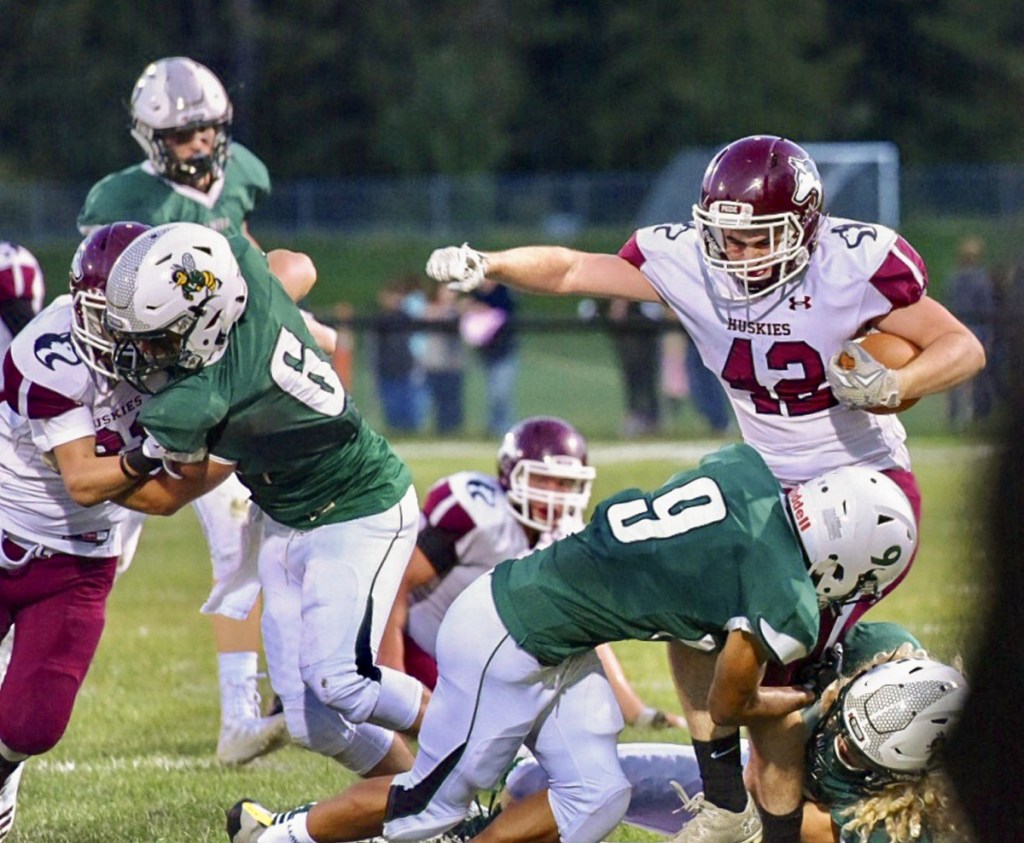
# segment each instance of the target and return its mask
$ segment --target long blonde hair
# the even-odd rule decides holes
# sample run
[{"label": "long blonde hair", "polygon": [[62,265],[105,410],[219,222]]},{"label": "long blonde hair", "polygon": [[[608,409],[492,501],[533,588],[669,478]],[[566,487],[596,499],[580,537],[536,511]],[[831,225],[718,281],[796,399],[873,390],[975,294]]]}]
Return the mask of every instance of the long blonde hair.
[{"label": "long blonde hair", "polygon": [[[881,823],[891,843],[910,843],[919,839],[926,828],[931,835],[946,835],[956,840],[970,840],[952,786],[942,769],[934,769],[927,772],[916,780],[895,782],[885,785],[877,792],[865,797],[842,811],[842,816],[849,817],[842,825],[843,832],[856,834],[862,843],[866,843],[873,829]],[[907,642],[892,651],[877,654],[863,670],[903,658],[929,658],[927,653]],[[821,697],[823,711],[827,711],[835,704],[841,690],[857,677],[851,676],[839,678],[824,690]],[[962,671],[959,656],[952,665]]]}]

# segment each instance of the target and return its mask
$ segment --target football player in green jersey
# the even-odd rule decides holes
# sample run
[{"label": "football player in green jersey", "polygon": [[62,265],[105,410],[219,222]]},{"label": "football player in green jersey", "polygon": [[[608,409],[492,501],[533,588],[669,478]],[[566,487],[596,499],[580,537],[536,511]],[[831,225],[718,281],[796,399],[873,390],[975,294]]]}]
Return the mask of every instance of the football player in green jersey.
[{"label": "football player in green jersey", "polygon": [[340,761],[360,775],[407,770],[412,755],[393,732],[417,728],[427,695],[418,680],[374,663],[379,640],[416,537],[419,507],[408,470],[383,437],[366,425],[327,358],[316,346],[297,307],[270,275],[264,256],[239,236],[230,240],[196,223],[172,223],[148,231],[114,264],[108,280],[109,330],[115,341],[114,367],[125,380],[152,394],[138,417],[148,436],[146,451],[124,455],[124,473],[140,482],[123,503],[150,513],[169,514],[235,473],[248,489],[263,521],[257,569],[264,596],[262,628],[271,683],[281,700],[293,741]]},{"label": "football player in green jersey", "polygon": [[[806,794],[800,843],[928,843],[938,835],[954,833],[961,822],[949,782],[940,767],[947,734],[955,728],[969,687],[958,669],[931,658],[911,633],[894,623],[858,622],[835,649],[837,653],[814,678],[815,686],[824,686],[818,702],[792,717],[803,720],[795,725],[807,735],[805,785]],[[693,746],[684,744],[636,743],[619,745],[618,752],[622,768],[633,788],[625,823],[669,836],[692,822],[703,801],[701,773]],[[508,776],[502,798],[504,803],[521,800],[547,786],[547,776],[534,758],[516,765]],[[745,759],[749,748],[740,748]]]},{"label": "football player in green jersey", "polygon": [[[233,107],[224,85],[210,69],[188,57],[175,56],[149,63],[138,79],[131,94],[131,132],[146,154],[146,160],[106,176],[91,188],[77,220],[83,234],[119,220],[137,220],[153,226],[182,220],[199,223],[228,235],[243,235],[257,246],[248,226],[248,217],[270,191],[270,178],[264,162],[231,137]],[[287,733],[281,716],[262,717],[257,686],[260,640],[258,611],[243,615],[237,605],[248,600],[248,591],[234,588],[233,577],[250,537],[245,533],[249,493],[236,481],[229,481],[194,505],[206,539],[213,569],[214,589],[202,611],[210,614],[218,656],[218,673],[221,695],[221,724],[216,756],[225,763],[244,763],[287,742]],[[316,281],[316,268],[306,254],[276,248],[267,255],[272,272],[296,302],[306,295]],[[307,315],[307,323],[320,347],[329,353],[337,352],[337,332]]]},{"label": "football player in green jersey", "polygon": [[437,640],[439,679],[420,732],[414,769],[393,779],[363,781],[306,812],[272,815],[256,803],[241,801],[228,813],[232,843],[354,840],[380,833],[395,841],[428,839],[462,822],[478,790],[494,787],[524,743],[546,772],[548,788],[511,806],[481,833],[480,840],[601,841],[627,811],[631,787],[618,762],[617,739],[624,722],[593,648],[615,640],[676,640],[717,655],[707,706],[717,723],[748,726],[760,763],[770,770],[758,778],[759,797],[776,784],[774,769],[803,778],[802,740],[797,736],[797,752],[773,742],[761,753],[758,727],[785,719],[814,701],[814,693],[800,686],[763,687],[760,681],[767,662],[789,663],[805,656],[817,639],[820,606],[854,600],[888,584],[904,570],[917,544],[912,505],[893,482],[874,470],[852,466],[831,471],[785,494],[762,458],[748,445],[733,445],[707,456],[696,470],[679,473],[654,492],[626,489],[599,504],[588,527],[522,559],[505,561],[470,585],[446,613]]}]

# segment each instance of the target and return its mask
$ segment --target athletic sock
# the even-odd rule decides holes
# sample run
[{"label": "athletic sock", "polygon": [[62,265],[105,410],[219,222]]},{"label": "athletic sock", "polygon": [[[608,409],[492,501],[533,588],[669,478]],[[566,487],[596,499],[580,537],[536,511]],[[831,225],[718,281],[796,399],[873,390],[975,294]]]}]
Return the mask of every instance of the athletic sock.
[{"label": "athletic sock", "polygon": [[784,815],[777,815],[769,813],[758,805],[758,810],[761,818],[763,839],[766,843],[799,843],[801,827],[803,816],[803,809],[802,805],[792,812]]},{"label": "athletic sock", "polygon": [[743,782],[739,733],[730,736],[710,741],[692,740],[697,758],[703,784],[705,800],[721,808],[738,813],[743,811],[746,806],[748,796]]},{"label": "athletic sock", "polygon": [[218,675],[220,688],[222,721],[259,717],[259,697],[257,684],[258,656],[257,652],[227,652],[218,654]]}]

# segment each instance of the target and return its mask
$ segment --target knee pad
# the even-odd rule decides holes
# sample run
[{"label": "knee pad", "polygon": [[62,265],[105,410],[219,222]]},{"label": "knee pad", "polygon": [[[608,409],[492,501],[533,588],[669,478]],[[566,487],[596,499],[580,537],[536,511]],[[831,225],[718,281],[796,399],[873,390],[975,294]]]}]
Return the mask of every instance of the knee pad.
[{"label": "knee pad", "polygon": [[389,730],[369,724],[356,725],[349,722],[337,712],[324,706],[308,691],[304,698],[289,705],[288,700],[283,700],[285,718],[293,742],[302,747],[335,760],[356,774],[363,775],[373,769],[387,754],[394,740],[394,733]]},{"label": "knee pad", "polygon": [[379,683],[357,673],[354,663],[344,668],[336,665],[331,667],[321,663],[316,665],[304,665],[301,671],[303,681],[321,704],[341,714],[353,723],[365,722],[370,716],[376,704],[379,691]]},{"label": "knee pad", "polygon": [[419,711],[423,688],[419,681],[401,672],[381,666],[376,679],[365,677],[353,669],[332,673],[307,668],[303,670],[303,679],[322,704],[339,712],[353,723],[373,722],[386,728],[401,731],[407,729],[414,723]]},{"label": "knee pad", "polygon": [[581,843],[585,841],[602,840],[620,823],[628,808],[631,792],[631,786],[628,780],[623,776],[607,778],[599,782],[587,781],[579,788],[568,789],[562,788],[549,790],[549,801],[558,826],[560,838],[563,843]]}]

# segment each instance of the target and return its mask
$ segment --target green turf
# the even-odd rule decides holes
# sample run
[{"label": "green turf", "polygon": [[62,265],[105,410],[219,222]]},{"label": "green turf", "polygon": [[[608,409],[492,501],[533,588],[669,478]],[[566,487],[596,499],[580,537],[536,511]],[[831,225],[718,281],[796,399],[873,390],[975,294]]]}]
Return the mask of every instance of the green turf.
[{"label": "green turf", "polygon": [[[233,771],[218,766],[213,757],[218,721],[218,696],[210,623],[196,611],[205,595],[210,574],[206,551],[191,509],[169,519],[150,519],[134,566],[117,585],[111,599],[107,630],[64,740],[50,754],[30,761],[24,777],[13,843],[119,843],[123,841],[224,841],[222,811],[242,796],[252,796],[277,809],[328,796],[353,778],[335,764],[292,747]],[[971,570],[978,558],[977,523],[972,516],[979,449],[921,438],[912,451],[924,490],[925,518],[920,556],[908,580],[868,616],[904,622],[939,655],[948,658],[964,648],[981,593]],[[654,458],[634,457],[596,441],[591,449],[598,467],[595,500],[625,486],[654,487],[677,469],[690,465],[700,446],[676,444]],[[412,467],[421,495],[435,478],[459,468],[493,469],[495,447],[489,443],[462,445],[405,441],[396,445]],[[623,643],[616,646],[631,680],[650,703],[676,710],[662,644]],[[626,729],[623,740],[665,740],[666,734]],[[652,840],[652,835],[622,827],[611,836],[617,840]]]}]

